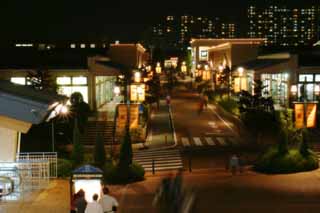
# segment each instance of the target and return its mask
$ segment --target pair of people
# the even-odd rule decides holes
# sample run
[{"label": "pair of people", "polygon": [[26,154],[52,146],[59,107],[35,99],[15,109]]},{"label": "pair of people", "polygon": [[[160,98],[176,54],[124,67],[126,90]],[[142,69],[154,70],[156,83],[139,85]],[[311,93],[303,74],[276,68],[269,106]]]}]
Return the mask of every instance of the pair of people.
[{"label": "pair of people", "polygon": [[[113,197],[109,195],[109,190],[106,186],[103,189],[103,195],[99,201],[98,200],[98,194],[94,194],[93,197],[93,202],[87,203],[85,200],[84,195],[84,191],[81,189],[76,195],[76,200],[72,203],[71,208],[71,212],[84,213],[112,213],[116,212],[119,205],[116,199]],[[80,193],[81,197],[79,195]]]},{"label": "pair of people", "polygon": [[238,170],[241,174],[243,171],[243,163],[242,159],[235,154],[233,154],[230,159],[229,162],[229,167],[228,167],[230,170],[232,174],[232,175],[236,175],[236,174]]}]

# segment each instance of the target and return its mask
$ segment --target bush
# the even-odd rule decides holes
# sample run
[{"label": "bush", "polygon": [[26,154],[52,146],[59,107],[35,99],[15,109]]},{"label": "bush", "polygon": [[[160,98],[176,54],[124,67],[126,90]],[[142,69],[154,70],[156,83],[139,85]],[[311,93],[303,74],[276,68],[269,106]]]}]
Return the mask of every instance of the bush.
[{"label": "bush", "polygon": [[264,154],[259,158],[254,166],[254,170],[265,173],[274,174],[280,174],[293,173],[313,170],[319,168],[317,155],[310,151],[308,156],[303,156],[297,149],[293,149],[289,150],[286,154],[280,154],[277,147],[271,148]]},{"label": "bush", "polygon": [[228,99],[224,97],[225,98],[220,99],[218,102],[219,105],[228,112],[233,113],[231,114],[239,115],[238,105],[237,101],[234,100],[230,98],[231,99]]},{"label": "bush", "polygon": [[57,176],[60,177],[64,178],[69,177],[71,176],[72,168],[72,162],[70,160],[64,159],[58,159],[57,170],[58,173]]},{"label": "bush", "polygon": [[124,184],[139,181],[144,180],[144,178],[145,172],[143,167],[135,162],[132,163],[126,171],[122,169],[114,163],[112,162],[107,162],[104,169],[104,179],[106,183],[111,184]]}]

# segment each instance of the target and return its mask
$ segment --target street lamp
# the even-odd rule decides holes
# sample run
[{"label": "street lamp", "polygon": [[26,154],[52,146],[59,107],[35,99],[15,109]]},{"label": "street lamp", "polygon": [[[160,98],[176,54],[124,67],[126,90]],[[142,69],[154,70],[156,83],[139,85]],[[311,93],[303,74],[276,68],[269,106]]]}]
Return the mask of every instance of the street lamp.
[{"label": "street lamp", "polygon": [[155,69],[156,71],[156,73],[160,74],[161,72],[160,62],[159,64],[158,62]]},{"label": "street lamp", "polygon": [[120,96],[119,95],[121,91],[120,92],[120,87],[119,86],[115,86],[113,91],[116,96]]},{"label": "street lamp", "polygon": [[239,88],[240,92],[241,92],[243,88],[242,87],[242,78],[244,70],[244,68],[242,67],[238,67],[237,72],[238,70],[239,81],[239,85],[240,83]]},{"label": "street lamp", "polygon": [[187,69],[186,62],[183,62],[181,68],[181,72],[186,73],[187,71]]},{"label": "street lamp", "polygon": [[137,84],[138,83],[141,81],[141,74],[138,70],[137,72],[135,72],[134,76],[134,80]]}]

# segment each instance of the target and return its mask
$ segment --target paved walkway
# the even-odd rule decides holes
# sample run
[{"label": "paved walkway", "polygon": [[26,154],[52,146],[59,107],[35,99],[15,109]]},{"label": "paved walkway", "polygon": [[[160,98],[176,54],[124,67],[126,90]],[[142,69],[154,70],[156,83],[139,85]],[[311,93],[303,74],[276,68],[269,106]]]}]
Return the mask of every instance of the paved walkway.
[{"label": "paved walkway", "polygon": [[150,128],[146,144],[149,148],[158,148],[168,146],[170,146],[174,144],[174,138],[173,138],[171,125],[169,112],[168,107],[166,104],[165,100],[161,100],[159,110],[157,108],[154,104],[154,108],[155,110],[156,111],[152,112],[151,117]]},{"label": "paved walkway", "polygon": [[[320,194],[320,186],[319,182],[320,174],[320,170],[288,175],[268,175],[258,174],[251,171],[246,171],[242,174],[232,176],[222,168],[218,168],[213,170],[197,170],[192,173],[184,172],[183,174],[185,187],[196,191],[197,196],[196,203],[195,212],[208,213],[214,212],[235,213],[233,212],[260,213],[278,212],[303,213],[308,213],[319,212],[320,206],[319,198]],[[65,213],[69,212],[69,189],[67,180],[58,180],[53,182],[50,188],[46,190],[32,194],[27,198],[18,202],[0,202],[0,213],[33,213],[37,212],[46,213]],[[118,200],[120,204],[119,212],[128,213],[151,213],[156,212],[152,204],[154,194],[162,180],[169,173],[157,173],[157,176],[150,176],[144,181],[128,185],[124,185],[110,186],[111,192]]]}]

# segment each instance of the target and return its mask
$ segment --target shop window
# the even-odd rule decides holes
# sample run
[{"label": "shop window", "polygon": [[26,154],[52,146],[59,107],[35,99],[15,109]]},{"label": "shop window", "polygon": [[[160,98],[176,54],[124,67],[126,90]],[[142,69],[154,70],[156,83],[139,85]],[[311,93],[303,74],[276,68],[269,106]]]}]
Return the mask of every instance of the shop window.
[{"label": "shop window", "polygon": [[72,84],[75,85],[87,85],[87,77],[83,77],[82,76],[78,77],[73,77],[72,80]]},{"label": "shop window", "polygon": [[70,85],[71,83],[71,77],[57,77],[56,82],[58,85]]},{"label": "shop window", "polygon": [[303,75],[299,75],[299,82],[304,82],[306,80],[308,82],[313,82],[313,74],[301,74]]},{"label": "shop window", "polygon": [[318,74],[315,75],[315,80],[316,82],[320,82],[320,75]]},{"label": "shop window", "polygon": [[13,77],[9,80],[13,83],[22,85],[26,85],[26,78],[24,77]]}]

